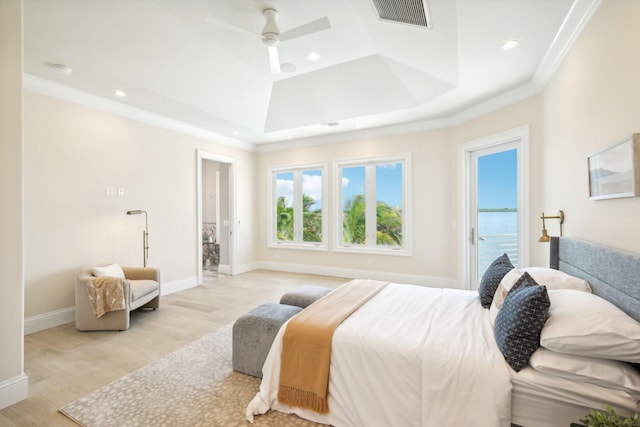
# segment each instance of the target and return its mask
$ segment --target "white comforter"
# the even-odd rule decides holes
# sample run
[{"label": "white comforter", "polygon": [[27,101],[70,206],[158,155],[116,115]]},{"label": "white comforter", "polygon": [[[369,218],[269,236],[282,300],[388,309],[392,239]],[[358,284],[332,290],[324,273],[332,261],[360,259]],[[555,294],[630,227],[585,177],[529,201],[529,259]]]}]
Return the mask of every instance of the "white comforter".
[{"label": "white comforter", "polygon": [[277,336],[263,367],[263,378],[259,392],[249,404],[246,413],[248,420],[271,409],[292,413],[313,421],[339,426],[436,426],[441,427],[462,425],[509,426],[511,418],[511,390],[510,371],[496,344],[486,309],[481,308],[477,292],[448,289],[436,289],[408,285],[390,284],[340,325],[335,332],[332,344],[329,391],[329,414],[321,414],[280,404],[277,400],[283,327]]}]

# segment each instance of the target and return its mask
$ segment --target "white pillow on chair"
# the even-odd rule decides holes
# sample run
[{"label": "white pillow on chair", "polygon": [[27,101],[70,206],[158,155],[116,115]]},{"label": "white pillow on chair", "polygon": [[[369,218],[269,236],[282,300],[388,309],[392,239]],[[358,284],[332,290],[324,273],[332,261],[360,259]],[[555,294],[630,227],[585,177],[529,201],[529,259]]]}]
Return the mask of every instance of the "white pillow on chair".
[{"label": "white pillow on chair", "polygon": [[116,277],[120,278],[125,279],[124,273],[121,267],[116,263],[115,263],[105,267],[96,267],[92,268],[92,274],[96,277],[105,276]]}]

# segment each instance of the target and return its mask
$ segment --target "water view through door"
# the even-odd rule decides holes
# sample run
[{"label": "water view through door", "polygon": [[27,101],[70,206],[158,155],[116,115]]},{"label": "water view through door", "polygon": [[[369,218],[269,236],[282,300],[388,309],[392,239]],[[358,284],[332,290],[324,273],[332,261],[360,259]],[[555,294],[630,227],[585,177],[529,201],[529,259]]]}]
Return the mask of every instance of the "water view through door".
[{"label": "water view through door", "polygon": [[517,149],[513,148],[486,154],[479,152],[477,156],[477,192],[475,212],[477,228],[476,263],[476,276],[479,282],[482,275],[493,260],[504,253],[508,255],[512,263],[517,266],[519,258],[518,241],[518,193]]}]

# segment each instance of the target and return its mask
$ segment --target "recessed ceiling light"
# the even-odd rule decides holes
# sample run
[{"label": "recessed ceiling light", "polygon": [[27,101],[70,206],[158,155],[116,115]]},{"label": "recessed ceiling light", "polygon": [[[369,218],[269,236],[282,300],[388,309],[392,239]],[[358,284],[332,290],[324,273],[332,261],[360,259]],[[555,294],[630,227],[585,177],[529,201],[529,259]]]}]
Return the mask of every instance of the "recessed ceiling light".
[{"label": "recessed ceiling light", "polygon": [[234,136],[237,136],[239,134],[238,131],[234,130],[233,133]]},{"label": "recessed ceiling light", "polygon": [[311,61],[318,61],[321,57],[321,55],[317,52],[314,51],[307,54],[307,58]]},{"label": "recessed ceiling light", "polygon": [[126,97],[126,93],[124,91],[120,90],[116,90],[115,95],[119,97]]},{"label": "recessed ceiling light", "polygon": [[54,64],[50,64],[51,67],[60,74],[65,75],[71,75],[72,73],[72,68],[63,64],[60,64],[56,63]]},{"label": "recessed ceiling light", "polygon": [[294,64],[290,63],[282,63],[280,66],[280,68],[282,72],[286,72],[288,73],[296,71],[296,67]]},{"label": "recessed ceiling light", "polygon": [[502,47],[503,50],[509,50],[515,48],[519,43],[519,41],[514,39],[513,39],[505,42]]}]

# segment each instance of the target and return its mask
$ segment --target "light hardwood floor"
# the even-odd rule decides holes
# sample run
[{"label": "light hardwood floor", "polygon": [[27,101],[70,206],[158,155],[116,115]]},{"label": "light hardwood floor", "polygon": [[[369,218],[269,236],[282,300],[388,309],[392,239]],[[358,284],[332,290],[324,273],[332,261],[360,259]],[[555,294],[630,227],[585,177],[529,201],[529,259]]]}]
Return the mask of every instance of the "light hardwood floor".
[{"label": "light hardwood floor", "polygon": [[91,332],[77,332],[74,322],[25,336],[25,370],[29,380],[29,398],[0,411],[0,426],[76,426],[73,422],[58,412],[59,408],[181,347],[222,326],[230,323],[252,308],[266,302],[278,302],[282,294],[303,284],[319,285],[334,288],[350,279],[333,277],[259,270],[240,275],[209,279],[201,286],[162,297],[160,309],[153,311],[138,311],[131,313],[131,326],[127,331]]}]

